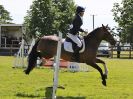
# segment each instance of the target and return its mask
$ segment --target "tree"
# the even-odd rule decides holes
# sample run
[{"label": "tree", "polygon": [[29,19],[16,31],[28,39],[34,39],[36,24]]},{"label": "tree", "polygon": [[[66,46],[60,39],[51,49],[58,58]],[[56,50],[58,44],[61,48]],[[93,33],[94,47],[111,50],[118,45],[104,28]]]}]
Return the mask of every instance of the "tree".
[{"label": "tree", "polygon": [[63,33],[65,35],[68,30],[70,24],[72,20],[74,11],[75,11],[75,6],[73,0],[35,0],[31,6],[29,11],[28,12],[27,16],[25,17],[25,21],[24,23],[26,27],[27,33],[32,36],[39,36],[46,35],[57,34],[58,32],[59,31]]},{"label": "tree", "polygon": [[112,10],[114,18],[114,20],[118,23],[119,27],[117,28],[119,28],[119,32],[121,37],[122,42],[133,43],[133,0],[124,0],[120,3],[122,4],[116,3],[115,2]]},{"label": "tree", "polygon": [[9,23],[12,21],[10,14],[7,10],[4,9],[3,5],[0,5],[0,24],[4,24]]}]

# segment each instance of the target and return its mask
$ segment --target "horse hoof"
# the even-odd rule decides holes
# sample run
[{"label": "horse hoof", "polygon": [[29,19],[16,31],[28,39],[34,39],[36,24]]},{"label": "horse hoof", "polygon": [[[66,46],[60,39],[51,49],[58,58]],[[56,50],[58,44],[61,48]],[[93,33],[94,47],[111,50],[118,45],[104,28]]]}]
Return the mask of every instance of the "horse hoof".
[{"label": "horse hoof", "polygon": [[102,81],[102,83],[105,87],[106,85],[106,81]]},{"label": "horse hoof", "polygon": [[26,70],[22,71],[27,75],[29,75],[29,72]]}]

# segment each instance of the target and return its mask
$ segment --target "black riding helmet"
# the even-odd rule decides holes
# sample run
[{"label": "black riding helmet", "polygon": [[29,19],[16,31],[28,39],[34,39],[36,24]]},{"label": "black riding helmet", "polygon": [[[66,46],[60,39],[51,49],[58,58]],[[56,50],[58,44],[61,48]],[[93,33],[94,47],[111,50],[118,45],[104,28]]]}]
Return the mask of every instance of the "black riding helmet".
[{"label": "black riding helmet", "polygon": [[76,13],[79,14],[81,12],[85,12],[85,8],[81,7],[82,6],[78,6],[76,10]]}]

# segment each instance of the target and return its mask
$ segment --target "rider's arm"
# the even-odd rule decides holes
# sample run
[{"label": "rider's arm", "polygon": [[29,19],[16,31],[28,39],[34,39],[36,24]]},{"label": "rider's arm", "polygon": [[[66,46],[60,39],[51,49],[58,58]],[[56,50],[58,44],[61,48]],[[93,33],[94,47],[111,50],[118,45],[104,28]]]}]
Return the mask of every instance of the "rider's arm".
[{"label": "rider's arm", "polygon": [[76,16],[74,20],[73,21],[73,28],[76,29],[74,30],[78,32],[78,31],[82,32],[86,32],[81,28],[82,22],[82,21],[79,16]]}]

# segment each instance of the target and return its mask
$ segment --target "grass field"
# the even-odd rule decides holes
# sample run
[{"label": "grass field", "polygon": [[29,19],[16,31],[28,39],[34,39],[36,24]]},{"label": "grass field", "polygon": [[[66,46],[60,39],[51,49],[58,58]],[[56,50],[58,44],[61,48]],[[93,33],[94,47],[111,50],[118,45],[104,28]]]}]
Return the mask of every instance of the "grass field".
[{"label": "grass field", "polygon": [[[90,67],[91,72],[78,72],[74,73],[68,72],[65,70],[60,70],[59,77],[59,85],[65,87],[65,89],[60,89],[60,87],[57,91],[57,99],[133,99],[133,60],[125,59],[111,59],[103,58],[107,64],[107,65],[109,69],[109,75],[107,81],[107,87],[104,87],[101,83],[100,74],[95,70],[91,68]],[[52,84],[53,73],[52,69],[41,69],[37,68],[32,71],[30,75],[26,76],[23,72],[24,69],[16,69],[18,68],[13,69],[12,67],[14,58],[12,57],[4,57],[0,56],[0,99],[51,99],[51,87],[53,83]],[[103,66],[99,64],[101,68]]]}]

